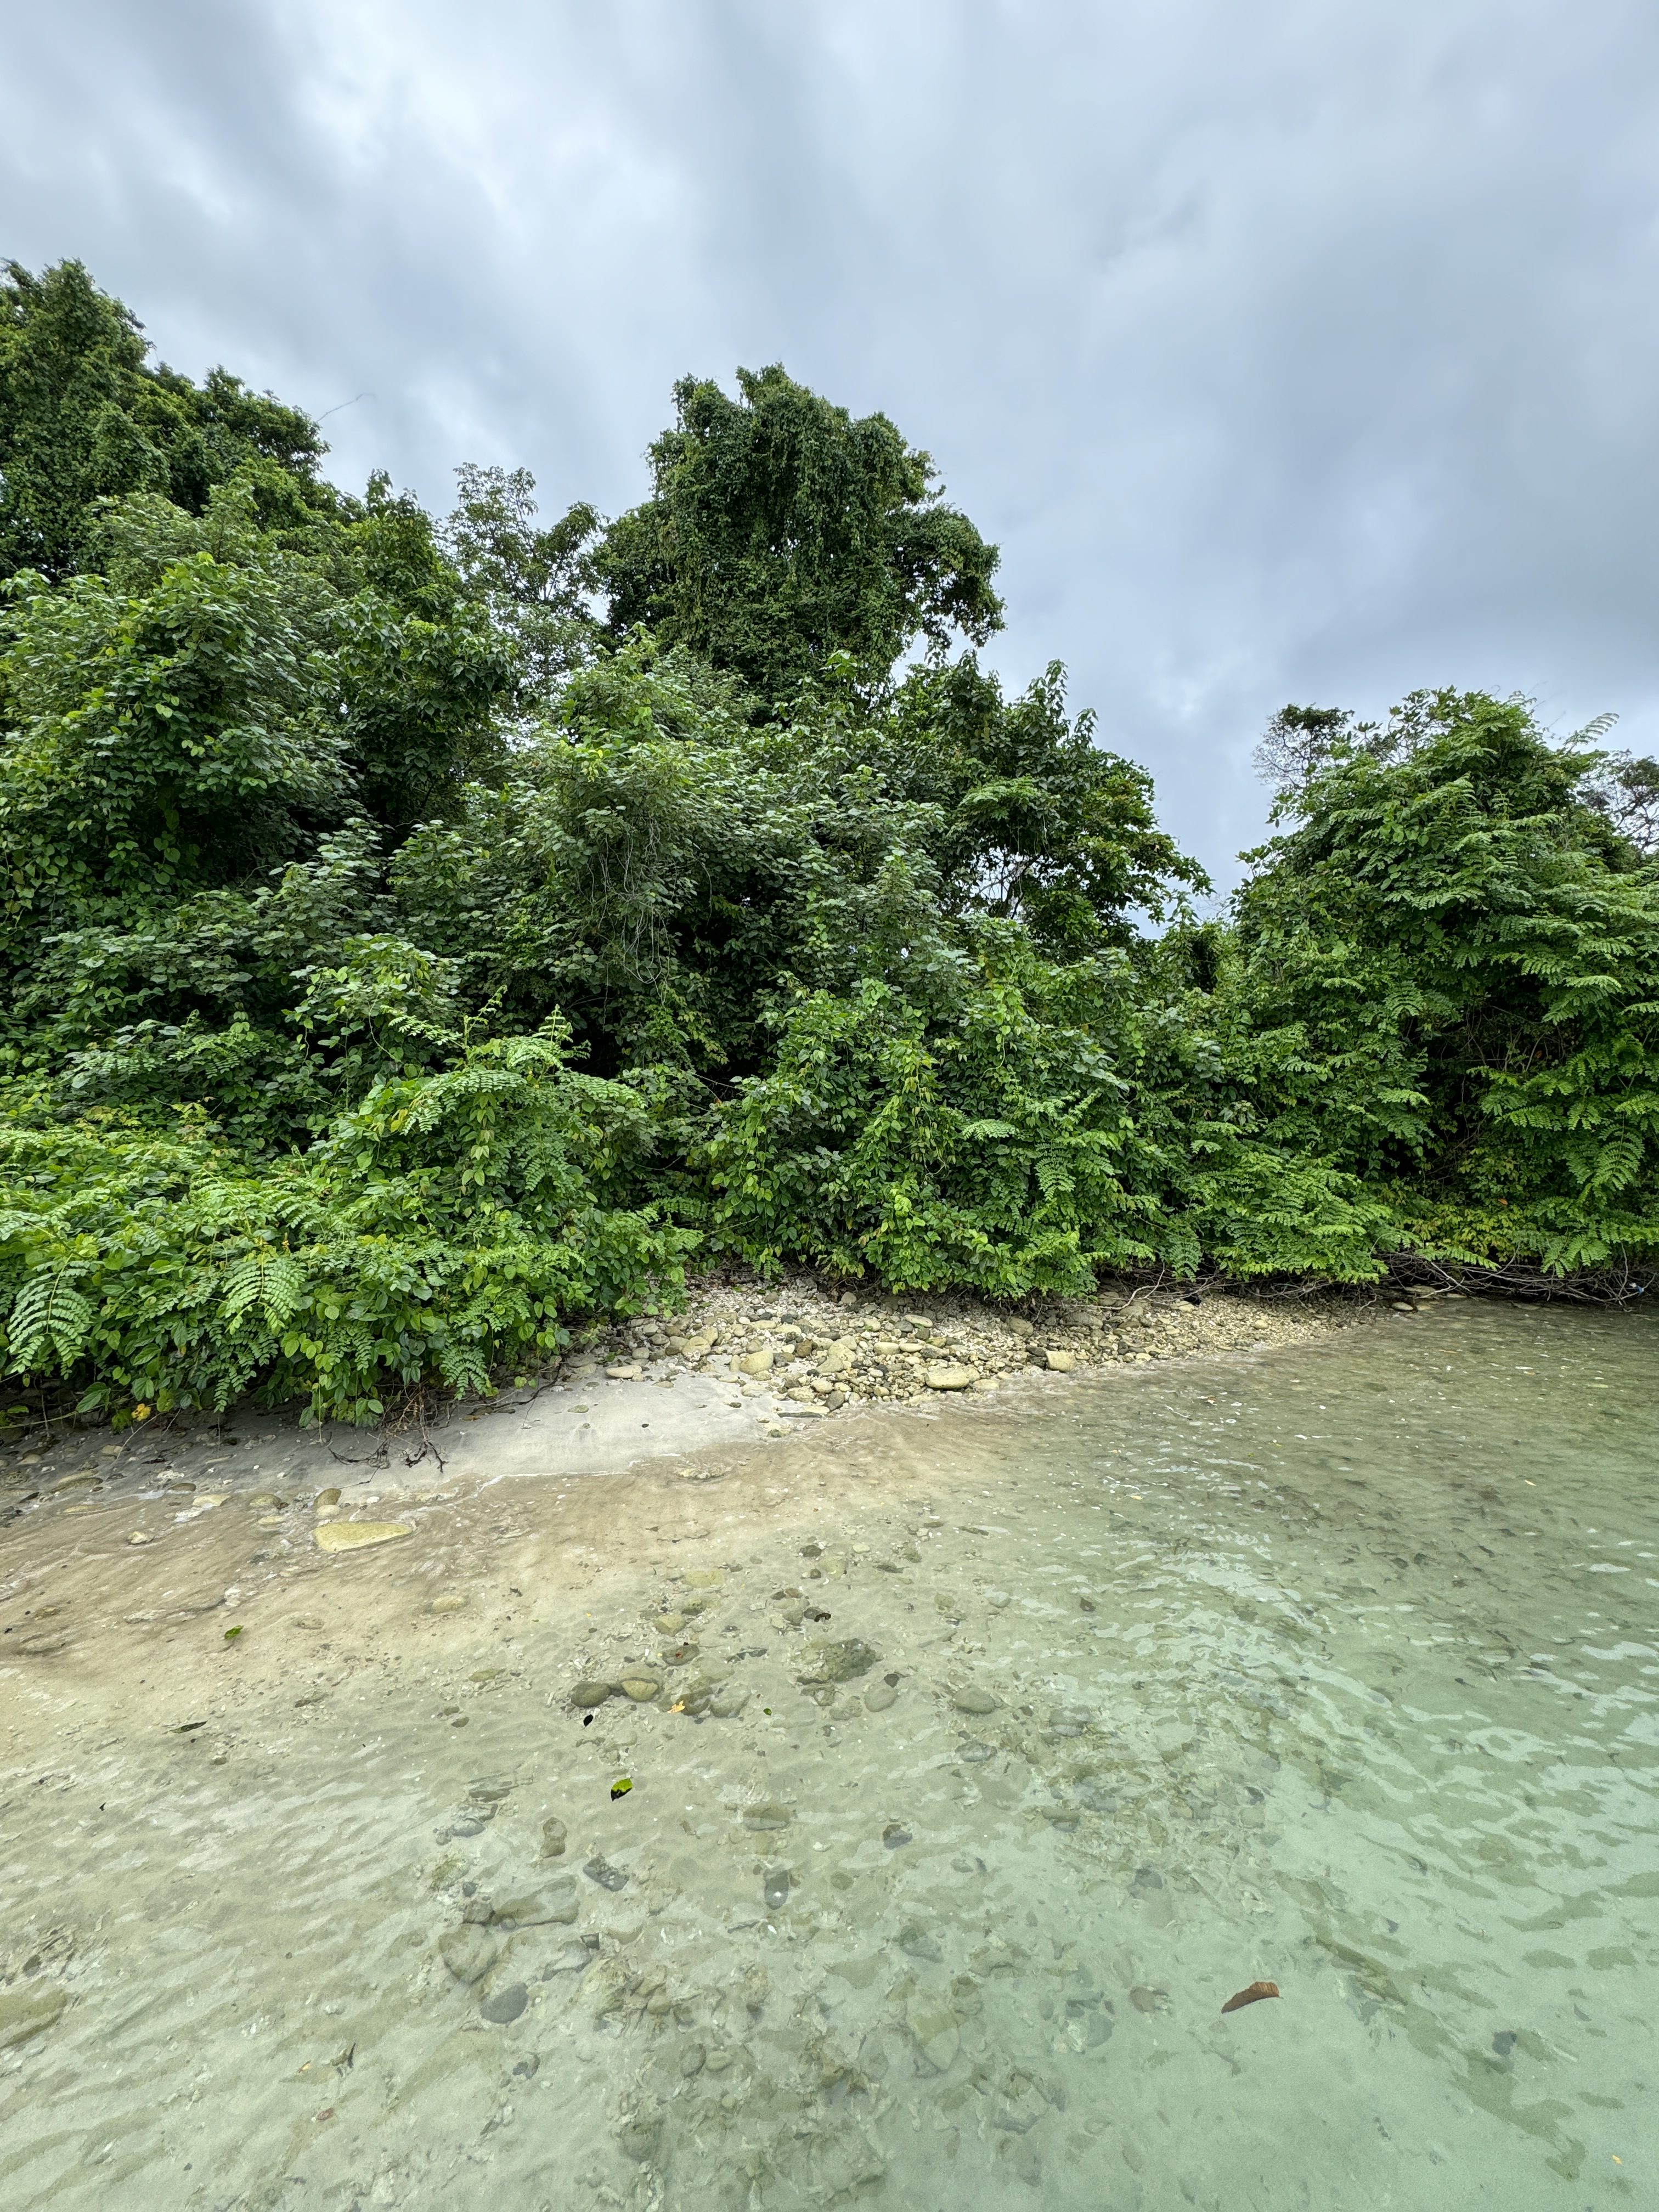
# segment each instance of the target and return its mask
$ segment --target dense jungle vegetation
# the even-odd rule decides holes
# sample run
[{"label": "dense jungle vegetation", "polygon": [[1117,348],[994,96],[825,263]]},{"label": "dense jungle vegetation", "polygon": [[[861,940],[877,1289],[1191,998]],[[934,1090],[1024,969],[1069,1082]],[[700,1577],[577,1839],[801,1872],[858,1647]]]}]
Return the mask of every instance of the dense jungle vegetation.
[{"label": "dense jungle vegetation", "polygon": [[678,386],[641,504],[607,524],[586,505],[544,524],[525,472],[464,467],[456,511],[439,520],[379,477],[352,497],[325,479],[316,425],[218,369],[199,384],[153,362],[133,315],[71,264],[0,283],[0,820],[3,820],[0,1286],[7,1372],[109,1414],[225,1403],[249,1389],[359,1420],[422,1380],[471,1391],[542,1363],[580,1316],[672,1303],[686,1267],[727,1257],[1014,1298],[1127,1270],[1366,1279],[1407,1256],[1565,1273],[1640,1268],[1659,1255],[1659,768],[1545,732],[1520,699],[1424,690],[1375,726],[1329,709],[1286,708],[1262,747],[1278,789],[1274,834],[1224,916],[1202,920],[1205,877],[1157,826],[1151,781],[1069,708],[1060,667],[1012,697],[975,654],[1002,623],[995,549],[941,496],[933,464],[880,415],[856,421],[773,368]]}]

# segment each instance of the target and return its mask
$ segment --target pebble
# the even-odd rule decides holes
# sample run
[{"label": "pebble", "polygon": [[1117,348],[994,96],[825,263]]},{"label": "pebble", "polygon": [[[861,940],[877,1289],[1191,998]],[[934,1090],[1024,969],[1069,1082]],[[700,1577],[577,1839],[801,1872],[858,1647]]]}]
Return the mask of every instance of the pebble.
[{"label": "pebble", "polygon": [[893,1850],[908,1845],[913,1840],[912,1833],[900,1824],[890,1823],[883,1829],[881,1840],[884,1848]]},{"label": "pebble", "polygon": [[313,1531],[313,1540],[319,1548],[330,1553],[368,1548],[405,1537],[413,1533],[408,1525],[392,1522],[367,1522],[333,1521],[320,1525]]},{"label": "pebble", "polygon": [[584,1864],[582,1871],[586,1876],[607,1891],[618,1892],[626,1887],[630,1878],[627,1872],[611,1866],[603,1856],[597,1856]]},{"label": "pebble", "polygon": [[789,1871],[787,1868],[780,1866],[768,1870],[763,1878],[763,1900],[769,1908],[775,1910],[785,1905],[789,1896],[791,1885]]},{"label": "pebble", "polygon": [[583,1680],[575,1685],[571,1693],[571,1703],[578,1710],[592,1710],[605,1702],[615,1692],[617,1686],[610,1682],[595,1680]]},{"label": "pebble", "polygon": [[431,1601],[429,1611],[435,1615],[443,1615],[456,1613],[465,1608],[468,1601],[465,1595],[450,1593],[439,1595]]},{"label": "pebble", "polygon": [[864,1703],[867,1710],[873,1713],[885,1711],[894,1704],[896,1695],[896,1689],[884,1681],[872,1686],[864,1692]]},{"label": "pebble", "polygon": [[528,2000],[526,1985],[522,1983],[515,1983],[508,1985],[483,2001],[479,2008],[482,2018],[493,2024],[504,2025],[517,2020],[526,2010]]},{"label": "pebble", "polygon": [[550,1817],[544,1822],[542,1832],[542,1854],[544,1857],[558,1857],[564,1854],[567,1845],[567,1831],[565,1822],[556,1817]]},{"label": "pebble", "polygon": [[955,2012],[933,1997],[922,1996],[911,1999],[905,2008],[905,2024],[915,2043],[921,2067],[926,2072],[936,2075],[946,2072],[957,2057],[960,2047],[960,2024]]},{"label": "pebble", "polygon": [[952,1704],[960,1711],[980,1716],[988,1715],[998,1710],[1000,1702],[988,1692],[975,1686],[951,1687],[949,1692]]},{"label": "pebble", "polygon": [[649,1677],[635,1675],[624,1677],[620,1686],[625,1697],[635,1703],[648,1703],[659,1694],[660,1684]]},{"label": "pebble", "polygon": [[1073,1371],[1077,1364],[1076,1356],[1070,1352],[1051,1348],[1045,1353],[1045,1364],[1050,1371],[1066,1373]]}]

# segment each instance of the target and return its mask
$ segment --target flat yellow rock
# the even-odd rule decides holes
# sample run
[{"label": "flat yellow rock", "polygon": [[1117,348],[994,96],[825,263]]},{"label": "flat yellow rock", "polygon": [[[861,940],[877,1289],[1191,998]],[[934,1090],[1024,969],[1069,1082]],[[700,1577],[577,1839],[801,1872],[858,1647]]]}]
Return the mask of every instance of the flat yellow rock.
[{"label": "flat yellow rock", "polygon": [[407,1525],[392,1522],[331,1521],[316,1527],[313,1537],[318,1547],[328,1552],[340,1552],[368,1547],[407,1536],[412,1532]]}]

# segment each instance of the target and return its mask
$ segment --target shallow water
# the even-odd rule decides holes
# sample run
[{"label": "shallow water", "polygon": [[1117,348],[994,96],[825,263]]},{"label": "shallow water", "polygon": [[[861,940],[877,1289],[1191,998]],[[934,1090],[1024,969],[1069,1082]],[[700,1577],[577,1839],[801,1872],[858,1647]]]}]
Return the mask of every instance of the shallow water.
[{"label": "shallow water", "polygon": [[[692,1492],[674,1474],[616,1479],[598,1509],[601,1531],[695,1497],[697,1528],[638,1548],[561,1539],[547,1486],[502,1486],[482,1508],[514,1565],[483,1650],[424,1642],[434,1587],[489,1607],[489,1552],[438,1553],[438,1536],[325,1566],[295,1551],[247,1639],[325,1635],[211,1725],[180,1734],[203,1693],[171,1645],[134,1644],[132,1664],[178,1668],[179,1711],[162,1727],[13,1666],[0,1698],[60,1698],[55,1755],[0,1776],[0,2041],[64,2006],[0,2054],[0,2198],[7,2206],[265,2208],[874,2207],[1578,2207],[1652,2195],[1659,2130],[1659,1584],[1651,1323],[1459,1304],[1264,1358],[1170,1366],[1043,1391],[1009,1408],[836,1424]],[[100,1553],[76,1589],[130,1606],[146,1562]],[[572,1707],[577,1679],[658,1678],[661,1699]],[[1282,1994],[1223,2016],[1225,1999],[1259,1979]],[[542,1855],[550,1818],[568,1831],[563,1856]]]}]

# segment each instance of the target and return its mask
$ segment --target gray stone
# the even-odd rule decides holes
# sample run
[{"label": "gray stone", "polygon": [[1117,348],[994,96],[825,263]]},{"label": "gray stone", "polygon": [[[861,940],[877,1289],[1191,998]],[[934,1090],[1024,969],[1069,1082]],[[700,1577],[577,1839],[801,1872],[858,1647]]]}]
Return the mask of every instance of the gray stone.
[{"label": "gray stone", "polygon": [[987,1715],[998,1710],[999,1701],[988,1692],[970,1686],[952,1686],[949,1692],[952,1703],[958,1711],[975,1715]]},{"label": "gray stone", "polygon": [[779,1866],[768,1870],[763,1879],[763,1892],[764,1901],[769,1908],[776,1910],[787,1903],[790,1892],[790,1876],[787,1868]]},{"label": "gray stone", "polygon": [[969,1389],[978,1379],[975,1369],[963,1364],[943,1364],[928,1368],[924,1379],[929,1389],[940,1392],[956,1392]]},{"label": "gray stone", "polygon": [[1073,1371],[1077,1365],[1075,1355],[1070,1352],[1050,1348],[1045,1355],[1046,1365],[1052,1371],[1066,1373]]},{"label": "gray stone", "polygon": [[591,1710],[598,1707],[615,1693],[617,1686],[611,1682],[594,1680],[583,1680],[575,1685],[571,1693],[571,1703],[579,1710]]},{"label": "gray stone", "polygon": [[861,1638],[821,1642],[811,1647],[797,1679],[806,1684],[841,1684],[865,1674],[877,1663],[880,1654]]},{"label": "gray stone", "polygon": [[564,1876],[530,1891],[504,1900],[493,1909],[492,1924],[514,1929],[548,1924],[568,1924],[577,1918],[580,1900],[574,1876]]},{"label": "gray stone", "polygon": [[446,1932],[438,1942],[439,1954],[450,1973],[461,1983],[470,1985],[483,1978],[499,1959],[501,1945],[477,1925],[468,1923]]},{"label": "gray stone", "polygon": [[867,1710],[872,1712],[883,1711],[893,1705],[896,1696],[896,1689],[884,1681],[873,1685],[864,1692],[864,1702]]},{"label": "gray stone", "polygon": [[516,2020],[526,2011],[527,2004],[527,1988],[523,1983],[514,1983],[505,1987],[483,2001],[479,2008],[481,2016],[491,2024],[506,2025]]},{"label": "gray stone", "polygon": [[626,1871],[614,1868],[602,1856],[597,1856],[584,1864],[582,1871],[586,1876],[607,1891],[618,1892],[626,1887],[630,1877]]},{"label": "gray stone", "polygon": [[542,1854],[544,1857],[552,1858],[563,1856],[567,1846],[567,1830],[564,1823],[555,1816],[544,1820],[542,1832]]}]

